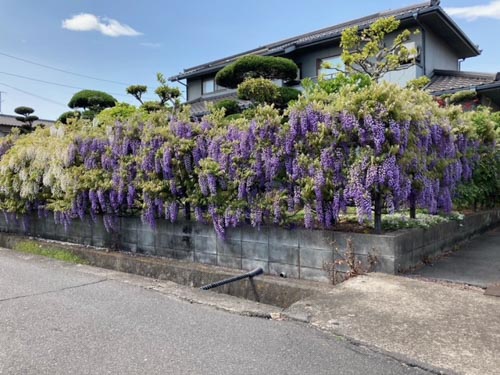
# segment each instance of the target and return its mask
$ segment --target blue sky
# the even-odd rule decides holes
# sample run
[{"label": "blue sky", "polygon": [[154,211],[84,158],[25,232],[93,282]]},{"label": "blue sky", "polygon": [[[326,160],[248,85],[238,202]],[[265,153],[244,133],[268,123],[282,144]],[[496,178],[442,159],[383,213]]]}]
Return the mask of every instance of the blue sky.
[{"label": "blue sky", "polygon": [[[351,1],[323,0],[294,1],[274,0],[239,2],[232,0],[150,0],[146,1],[128,0],[0,0],[1,7],[0,20],[0,91],[4,91],[1,109],[3,114],[12,114],[15,107],[24,105],[33,107],[40,118],[54,119],[68,109],[65,105],[78,88],[102,90],[111,93],[119,100],[134,103],[134,99],[125,95],[126,84],[147,84],[151,88],[155,87],[155,76],[158,71],[170,77],[186,68],[282,39],[368,15],[376,12],[418,3],[422,0]],[[441,5],[445,8],[455,8],[451,12],[455,21],[483,51],[481,56],[464,61],[462,70],[493,72],[500,71],[500,51],[497,40],[500,29],[500,1],[482,0],[442,0]],[[18,60],[7,55],[79,74],[125,84],[97,80],[68,74]],[[52,85],[22,78],[18,75],[75,87],[71,88]]]}]

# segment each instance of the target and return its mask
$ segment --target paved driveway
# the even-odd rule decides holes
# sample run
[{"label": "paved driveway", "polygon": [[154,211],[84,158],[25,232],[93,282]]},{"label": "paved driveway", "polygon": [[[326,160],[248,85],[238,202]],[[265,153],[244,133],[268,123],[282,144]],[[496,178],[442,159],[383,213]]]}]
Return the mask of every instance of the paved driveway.
[{"label": "paved driveway", "polygon": [[415,272],[415,274],[425,277],[467,284],[486,288],[491,285],[500,283],[500,226],[475,238],[463,244],[459,250],[439,260],[435,263],[427,266]]}]

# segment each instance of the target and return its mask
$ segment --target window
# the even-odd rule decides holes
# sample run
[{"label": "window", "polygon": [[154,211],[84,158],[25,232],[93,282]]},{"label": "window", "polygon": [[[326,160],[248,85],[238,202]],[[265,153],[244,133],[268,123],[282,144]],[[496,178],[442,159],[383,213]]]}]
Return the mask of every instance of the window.
[{"label": "window", "polygon": [[[323,75],[325,79],[330,79],[334,77],[338,73],[338,69],[343,70],[345,66],[340,56],[332,56],[324,58],[317,60],[317,76]],[[328,65],[328,68],[324,67]]]},{"label": "window", "polygon": [[202,94],[206,94],[211,93],[215,91],[215,82],[213,78],[207,78],[209,79],[204,79],[202,85]]}]

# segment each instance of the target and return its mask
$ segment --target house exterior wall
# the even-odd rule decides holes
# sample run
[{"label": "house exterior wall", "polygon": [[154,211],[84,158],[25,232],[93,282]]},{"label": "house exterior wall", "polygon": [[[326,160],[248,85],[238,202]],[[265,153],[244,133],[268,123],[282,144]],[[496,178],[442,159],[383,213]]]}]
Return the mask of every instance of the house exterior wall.
[{"label": "house exterior wall", "polygon": [[187,99],[188,101],[196,99],[202,96],[202,80],[198,78],[196,79],[187,79]]},{"label": "house exterior wall", "polygon": [[429,30],[425,30],[425,66],[426,64],[425,73],[426,75],[430,75],[435,69],[448,70],[459,70],[459,57],[457,53],[439,38],[439,36]]},{"label": "house exterior wall", "polygon": [[307,51],[301,52],[300,51],[294,56],[292,58],[301,68],[301,78],[311,77],[312,78],[317,77],[318,59],[322,59],[335,56],[340,56],[341,50],[338,45],[334,45],[326,47],[324,46],[318,48],[312,49],[308,49]]},{"label": "house exterior wall", "polygon": [[[419,33],[413,33],[418,29],[415,27],[408,27],[412,34],[409,39],[408,43],[414,42],[418,52],[417,64],[409,65],[406,69],[390,72],[384,75],[383,79],[397,84],[401,86],[406,85],[408,81],[418,78],[425,74],[429,75],[434,69],[453,70],[459,70],[459,56],[435,34],[429,30],[425,30]],[[325,44],[311,47],[301,50],[297,50],[287,55],[281,55],[291,59],[299,65],[301,70],[301,78],[317,78],[318,72],[319,60],[330,57],[340,56],[342,51],[337,40],[329,44]],[[194,100],[202,96],[209,98],[211,94],[204,95],[202,91],[202,78],[187,80],[188,90],[187,88],[188,100]],[[396,36],[402,32],[401,29],[388,35],[386,39],[386,45],[391,46]],[[425,44],[423,39],[425,36]]]},{"label": "house exterior wall", "polygon": [[422,66],[414,64],[407,67],[407,68],[399,70],[386,73],[383,77],[384,80],[391,82],[403,87],[410,81],[419,77],[423,75],[423,70]]}]

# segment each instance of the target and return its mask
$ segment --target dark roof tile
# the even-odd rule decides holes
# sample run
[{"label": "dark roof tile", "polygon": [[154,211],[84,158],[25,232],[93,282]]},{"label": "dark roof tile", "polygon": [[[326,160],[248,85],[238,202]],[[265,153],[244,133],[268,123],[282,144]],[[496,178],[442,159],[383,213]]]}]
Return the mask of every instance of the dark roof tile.
[{"label": "dark roof tile", "polygon": [[440,70],[435,70],[431,78],[431,82],[426,86],[426,90],[434,94],[451,92],[461,90],[474,89],[479,86],[493,83],[497,81],[498,75],[497,73],[492,74],[486,73]]},{"label": "dark roof tile", "polygon": [[[18,121],[14,115],[6,115],[0,114],[0,125],[16,127],[22,126],[24,124],[20,121]],[[52,120],[48,120],[40,119],[33,122],[35,126],[42,124],[48,125],[52,125],[56,122]]]},{"label": "dark roof tile", "polygon": [[226,99],[230,99],[235,100],[240,103],[241,107],[247,107],[252,103],[249,101],[237,99],[237,92],[234,90],[225,90],[217,95],[218,94],[208,97],[201,97],[191,101],[184,103],[191,106],[191,114],[196,117],[200,117],[209,113],[209,111],[207,107],[207,103],[216,103]]}]

